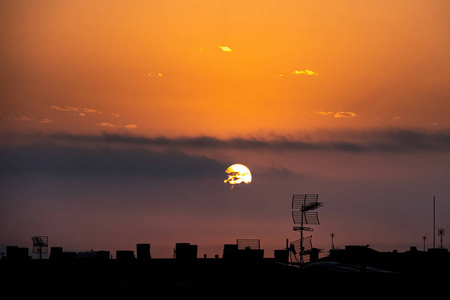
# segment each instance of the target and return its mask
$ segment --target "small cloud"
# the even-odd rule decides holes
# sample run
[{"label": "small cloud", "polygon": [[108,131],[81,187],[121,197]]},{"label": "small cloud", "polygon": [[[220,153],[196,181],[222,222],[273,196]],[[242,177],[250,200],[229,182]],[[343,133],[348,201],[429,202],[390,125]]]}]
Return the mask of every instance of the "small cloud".
[{"label": "small cloud", "polygon": [[325,116],[332,116],[336,113],[328,111],[327,112],[323,111],[320,111],[316,112],[317,114]]},{"label": "small cloud", "polygon": [[307,75],[317,75],[319,74],[311,70],[309,70],[305,69],[307,70],[301,71],[296,70],[292,73],[296,75],[302,75],[300,74]]},{"label": "small cloud", "polygon": [[130,125],[125,125],[125,128],[130,129],[137,129],[137,126],[134,124],[128,124]]},{"label": "small cloud", "polygon": [[107,122],[102,122],[100,123],[96,123],[97,126],[104,127],[116,127],[112,124]]},{"label": "small cloud", "polygon": [[352,112],[336,112],[334,115],[335,118],[349,118],[356,117],[356,113]]},{"label": "small cloud", "polygon": [[49,106],[53,109],[61,111],[79,111],[80,109],[75,107],[69,106]]},{"label": "small cloud", "polygon": [[163,77],[163,74],[159,72],[154,74],[152,73],[154,72],[149,72],[148,75],[150,77],[156,76],[159,77]]},{"label": "small cloud", "polygon": [[225,46],[218,46],[222,51],[227,52],[231,52],[232,51],[229,47]]},{"label": "small cloud", "polygon": [[399,116],[397,116],[392,119],[394,120],[400,120],[403,118]]},{"label": "small cloud", "polygon": [[90,108],[83,108],[82,110],[86,113],[96,113],[98,112],[94,109]]},{"label": "small cloud", "polygon": [[111,115],[116,117],[120,117],[120,115],[116,113],[111,113]]},{"label": "small cloud", "polygon": [[33,121],[33,118],[30,118],[25,116],[22,116],[18,117],[13,117],[14,120],[19,121]]},{"label": "small cloud", "polygon": [[40,123],[47,124],[54,123],[55,121],[51,119],[45,118],[44,118],[40,120]]},{"label": "small cloud", "polygon": [[352,112],[346,112],[342,111],[338,112],[324,111],[318,111],[315,113],[323,116],[327,116],[337,118],[347,118],[356,117],[356,113]]},{"label": "small cloud", "polygon": [[50,106],[51,108],[59,111],[71,111],[76,112],[93,113],[101,113],[96,110],[91,108],[83,108],[68,106]]},{"label": "small cloud", "polygon": [[85,116],[87,115],[84,113],[79,113],[78,116],[86,117]]}]

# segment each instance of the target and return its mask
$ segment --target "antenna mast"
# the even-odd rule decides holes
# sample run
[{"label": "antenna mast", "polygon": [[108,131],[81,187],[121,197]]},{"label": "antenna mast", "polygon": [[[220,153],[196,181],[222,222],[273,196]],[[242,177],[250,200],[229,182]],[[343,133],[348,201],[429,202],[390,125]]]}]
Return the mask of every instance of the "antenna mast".
[{"label": "antenna mast", "polygon": [[438,234],[440,237],[440,248],[443,249],[443,238],[445,231],[443,228],[439,228],[438,230]]},{"label": "antenna mast", "polygon": [[435,196],[433,196],[433,248],[435,248]]},{"label": "antenna mast", "polygon": [[291,250],[296,260],[300,265],[304,264],[304,256],[307,254],[311,254],[312,250],[311,236],[304,236],[304,231],[313,231],[312,227],[305,227],[304,224],[315,225],[320,225],[317,212],[312,212],[323,205],[323,203],[318,202],[318,194],[294,194],[292,198],[292,216],[294,224],[300,224],[300,226],[294,226],[292,230],[300,232],[300,239],[291,243]]},{"label": "antenna mast", "polygon": [[331,249],[334,250],[335,249],[334,244],[334,233],[331,233],[332,246]]}]

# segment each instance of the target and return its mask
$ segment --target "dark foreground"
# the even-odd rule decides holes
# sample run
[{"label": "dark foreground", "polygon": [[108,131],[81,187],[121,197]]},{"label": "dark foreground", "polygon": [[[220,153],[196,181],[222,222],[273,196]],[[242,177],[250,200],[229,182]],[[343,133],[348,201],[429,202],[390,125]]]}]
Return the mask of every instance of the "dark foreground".
[{"label": "dark foreground", "polygon": [[93,297],[102,297],[119,296],[130,300],[133,296],[150,297],[157,295],[195,296],[212,299],[232,297],[238,299],[245,298],[252,299],[267,296],[271,298],[288,296],[306,299],[310,297],[337,297],[343,296],[348,298],[401,297],[421,296],[428,297],[445,289],[450,277],[447,269],[436,269],[412,271],[412,267],[407,271],[389,271],[342,264],[327,261],[323,261],[303,269],[279,263],[272,259],[265,259],[254,261],[228,261],[221,259],[199,259],[187,262],[181,262],[174,259],[153,259],[145,262],[108,260],[104,261],[81,261],[59,262],[48,260],[31,260],[24,262],[0,261],[0,288],[3,296],[12,291],[15,296],[23,295],[56,298],[66,298],[70,296]]}]

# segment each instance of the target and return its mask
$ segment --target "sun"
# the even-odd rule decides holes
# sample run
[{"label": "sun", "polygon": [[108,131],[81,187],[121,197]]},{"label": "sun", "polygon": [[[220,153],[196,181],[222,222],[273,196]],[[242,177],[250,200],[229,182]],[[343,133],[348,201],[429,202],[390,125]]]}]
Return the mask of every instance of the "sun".
[{"label": "sun", "polygon": [[225,173],[227,173],[228,177],[224,182],[229,184],[233,187],[234,185],[238,185],[242,183],[249,184],[252,180],[252,176],[250,170],[245,165],[239,164],[233,164],[226,169]]}]

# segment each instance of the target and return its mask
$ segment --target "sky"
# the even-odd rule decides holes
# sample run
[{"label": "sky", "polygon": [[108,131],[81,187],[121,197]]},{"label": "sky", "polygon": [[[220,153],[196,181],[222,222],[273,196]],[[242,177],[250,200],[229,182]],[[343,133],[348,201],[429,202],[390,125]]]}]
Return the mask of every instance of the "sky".
[{"label": "sky", "polygon": [[[48,235],[49,245],[71,251],[108,250],[134,250],[137,243],[150,243],[153,257],[172,257],[175,243],[188,242],[199,246],[198,257],[222,255],[223,245],[249,238],[260,239],[267,258],[273,256],[273,251],[300,237],[293,229],[291,202],[293,194],[314,193],[324,205],[318,211],[321,225],[314,225],[312,244],[327,254],[334,233],[334,247],[368,244],[377,251],[407,251],[411,245],[423,249],[433,247],[433,195],[436,200],[436,228],[450,228],[450,117],[450,19],[450,3],[445,0],[356,1],[257,0],[79,1],[1,1],[0,6],[0,206],[0,246],[32,247],[31,236]],[[224,182],[227,168],[234,163],[245,164],[252,172],[252,183],[232,187]],[[441,246],[436,232],[436,246]]]}]

